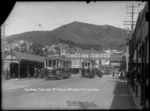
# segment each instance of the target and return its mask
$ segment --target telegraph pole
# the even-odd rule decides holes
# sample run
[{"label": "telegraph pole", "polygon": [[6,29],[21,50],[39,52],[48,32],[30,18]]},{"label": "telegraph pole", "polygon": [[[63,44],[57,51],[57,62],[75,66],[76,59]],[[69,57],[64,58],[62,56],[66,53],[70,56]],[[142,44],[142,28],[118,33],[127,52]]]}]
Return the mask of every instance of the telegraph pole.
[{"label": "telegraph pole", "polygon": [[[127,29],[126,41],[127,39],[127,47],[126,51],[127,49],[126,58],[126,72],[130,71],[129,70],[129,42],[131,38],[132,33],[133,33],[135,22],[134,20],[135,8],[139,6],[134,6],[132,2],[132,5],[126,7],[126,12],[127,10],[126,17],[127,15],[131,15],[130,18],[131,16],[131,21],[123,21],[124,23],[124,25],[131,26],[131,28],[127,28],[126,31]],[[130,10],[130,12],[127,11]]]},{"label": "telegraph pole", "polygon": [[[133,2],[131,6],[127,6],[126,8],[127,14],[126,12],[127,15],[126,16],[131,14],[132,15],[128,17],[131,17],[131,21],[123,21],[124,23],[124,25],[128,25],[131,26],[131,29],[130,29],[133,33],[135,22],[137,21],[134,21],[134,14],[136,14],[135,9],[135,8],[139,6],[135,6],[134,7]],[[131,12],[128,12],[128,10],[131,10]]]},{"label": "telegraph pole", "polygon": [[4,72],[4,54],[5,40],[5,23],[3,23],[2,27],[1,25],[1,30],[2,44],[2,51],[1,49],[2,53],[2,65],[1,63],[2,67],[2,72],[1,72],[3,76]]},{"label": "telegraph pole", "polygon": [[[130,18],[131,16],[131,21],[123,21],[126,23],[123,25],[130,25],[131,26],[131,30],[130,33],[128,29],[127,32],[128,35],[126,37],[127,42],[127,46],[126,61],[126,72],[129,72],[129,62],[130,64],[130,72],[131,70],[132,60],[129,54],[131,54],[129,51],[129,47],[130,43],[129,43],[134,30],[135,21],[134,20],[134,15],[136,12],[135,13],[135,8],[139,6],[134,6],[132,2],[132,5],[127,7],[127,11],[128,9],[132,12],[128,12],[125,14],[131,14]],[[136,68],[137,68],[135,77],[132,75],[129,76],[130,80],[128,81],[133,82],[135,83],[133,84],[134,83],[130,83],[130,84],[133,89],[133,91],[136,91],[136,98],[138,95],[138,87],[137,76],[138,64],[136,64]],[[136,62],[138,62],[138,58],[137,57],[138,55],[137,54],[139,53],[136,53]],[[136,79],[136,81],[133,80]],[[137,52],[137,48],[136,51]]]}]

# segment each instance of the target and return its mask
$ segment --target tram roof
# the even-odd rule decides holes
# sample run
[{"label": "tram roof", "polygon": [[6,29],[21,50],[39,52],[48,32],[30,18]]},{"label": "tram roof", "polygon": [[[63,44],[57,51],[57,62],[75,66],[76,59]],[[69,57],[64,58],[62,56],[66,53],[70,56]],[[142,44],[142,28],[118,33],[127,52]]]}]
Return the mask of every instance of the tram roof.
[{"label": "tram roof", "polygon": [[71,60],[70,59],[58,56],[54,56],[52,57],[48,57],[44,59],[49,60],[59,60],[71,62]]}]

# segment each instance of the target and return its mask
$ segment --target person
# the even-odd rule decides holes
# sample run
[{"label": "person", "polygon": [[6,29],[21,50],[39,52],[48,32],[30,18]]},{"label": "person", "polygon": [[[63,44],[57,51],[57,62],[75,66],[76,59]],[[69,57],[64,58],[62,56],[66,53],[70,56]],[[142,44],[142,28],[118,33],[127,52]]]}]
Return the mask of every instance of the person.
[{"label": "person", "polygon": [[9,76],[9,71],[7,66],[6,71],[6,80],[10,79],[8,78]]},{"label": "person", "polygon": [[43,69],[42,67],[39,73],[39,77],[42,78],[43,78]]},{"label": "person", "polygon": [[31,77],[30,76],[29,69],[27,69],[27,78]]},{"label": "person", "polygon": [[133,68],[132,71],[131,81],[131,85],[133,89],[134,92],[135,89],[135,78],[136,80],[135,75],[135,68]]},{"label": "person", "polygon": [[113,68],[113,76],[114,78],[114,73],[115,73]]},{"label": "person", "polygon": [[34,73],[34,78],[37,78],[37,68],[35,68]]},{"label": "person", "polygon": [[130,84],[129,77],[129,72],[126,72],[127,82],[128,86]]},{"label": "person", "polygon": [[41,74],[41,68],[39,68],[37,72],[37,77],[40,78]]},{"label": "person", "polygon": [[118,69],[117,71],[117,77],[120,78],[121,74],[121,73]]},{"label": "person", "polygon": [[123,77],[123,71],[121,69],[120,74],[120,78],[122,81]]},{"label": "person", "polygon": [[40,72],[40,68],[38,68],[37,71],[37,76],[35,77],[39,78]]}]

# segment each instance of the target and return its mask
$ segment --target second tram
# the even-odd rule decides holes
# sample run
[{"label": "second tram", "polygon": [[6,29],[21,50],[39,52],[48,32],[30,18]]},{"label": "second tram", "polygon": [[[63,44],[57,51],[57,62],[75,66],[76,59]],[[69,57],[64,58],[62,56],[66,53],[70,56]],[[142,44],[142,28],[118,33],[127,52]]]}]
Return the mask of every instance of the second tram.
[{"label": "second tram", "polygon": [[95,62],[91,60],[83,60],[82,62],[81,75],[83,77],[94,78],[95,74],[94,69],[94,64]]}]

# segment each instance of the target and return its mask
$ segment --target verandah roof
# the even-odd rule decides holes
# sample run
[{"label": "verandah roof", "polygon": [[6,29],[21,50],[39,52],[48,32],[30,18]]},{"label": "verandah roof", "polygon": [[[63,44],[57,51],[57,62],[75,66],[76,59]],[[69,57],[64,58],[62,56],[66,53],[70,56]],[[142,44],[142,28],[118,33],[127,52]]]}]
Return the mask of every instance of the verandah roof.
[{"label": "verandah roof", "polygon": [[[45,57],[43,57],[31,54],[21,52],[15,51],[13,51],[12,54],[18,58],[20,60],[25,60],[39,62],[44,62]],[[5,55],[5,59],[7,56],[11,54],[11,51],[9,54],[8,53],[6,57]]]}]

